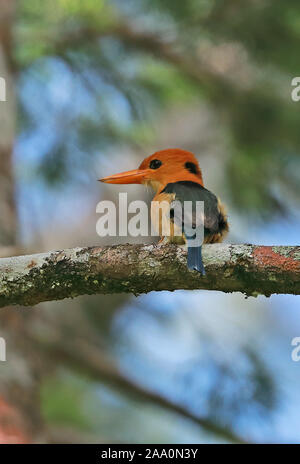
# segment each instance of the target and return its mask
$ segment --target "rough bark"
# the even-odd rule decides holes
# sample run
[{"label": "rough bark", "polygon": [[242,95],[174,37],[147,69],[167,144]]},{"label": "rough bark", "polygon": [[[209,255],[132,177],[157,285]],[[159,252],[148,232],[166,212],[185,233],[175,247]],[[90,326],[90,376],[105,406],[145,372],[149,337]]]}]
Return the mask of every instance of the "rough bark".
[{"label": "rough bark", "polygon": [[228,245],[217,244],[203,246],[203,258],[207,275],[204,277],[197,273],[188,271],[186,265],[186,252],[183,248],[172,245],[161,246],[157,245],[121,245],[106,247],[77,248],[39,254],[0,259],[0,307],[10,304],[33,305],[43,301],[55,300],[87,294],[124,293],[142,294],[155,290],[198,289],[217,290],[225,292],[241,292],[248,296],[264,295],[269,296],[274,293],[300,294],[300,247],[284,246]]}]

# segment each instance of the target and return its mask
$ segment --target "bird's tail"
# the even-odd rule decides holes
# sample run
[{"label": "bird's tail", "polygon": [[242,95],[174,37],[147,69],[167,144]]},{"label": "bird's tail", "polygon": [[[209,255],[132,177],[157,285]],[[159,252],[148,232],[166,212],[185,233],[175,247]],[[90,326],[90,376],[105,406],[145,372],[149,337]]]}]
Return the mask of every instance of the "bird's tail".
[{"label": "bird's tail", "polygon": [[203,275],[205,275],[205,269],[202,260],[202,246],[195,246],[191,247],[188,247],[187,262],[188,268],[191,270],[196,270],[199,272]]}]

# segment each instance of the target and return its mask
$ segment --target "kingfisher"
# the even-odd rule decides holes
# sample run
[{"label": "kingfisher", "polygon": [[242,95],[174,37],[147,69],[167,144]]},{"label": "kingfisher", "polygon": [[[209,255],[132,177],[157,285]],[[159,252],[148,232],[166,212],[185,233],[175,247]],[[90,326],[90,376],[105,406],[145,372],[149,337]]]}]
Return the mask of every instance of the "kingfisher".
[{"label": "kingfisher", "polygon": [[[207,243],[211,244],[221,242],[229,231],[229,227],[225,208],[216,195],[204,187],[202,173],[197,159],[193,153],[179,148],[174,148],[158,151],[143,160],[138,169],[128,171],[116,174],[99,179],[101,182],[113,184],[143,184],[152,188],[155,193],[152,202],[162,206],[160,214],[156,215],[156,209],[151,207],[151,220],[155,225],[161,237],[160,241],[181,244],[187,244],[187,266],[189,270],[198,272],[205,276],[205,270],[202,259],[202,244]],[[201,243],[192,242],[198,227],[202,227],[203,232]],[[174,205],[179,203],[182,207],[183,215],[174,214]],[[196,206],[197,202],[202,202],[202,217],[198,219]],[[165,221],[169,222],[171,232],[167,236],[163,236]],[[187,204],[192,205],[192,209],[186,215]]]}]

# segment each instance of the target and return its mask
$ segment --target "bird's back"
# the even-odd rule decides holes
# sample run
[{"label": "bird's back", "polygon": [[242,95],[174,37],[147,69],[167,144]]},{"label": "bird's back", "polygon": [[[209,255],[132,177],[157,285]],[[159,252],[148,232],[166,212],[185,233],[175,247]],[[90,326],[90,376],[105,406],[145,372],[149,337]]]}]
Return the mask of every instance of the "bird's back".
[{"label": "bird's back", "polygon": [[172,200],[179,201],[182,205],[184,211],[184,202],[187,201],[192,202],[193,208],[193,213],[191,216],[185,215],[183,216],[185,220],[185,229],[190,228],[195,228],[197,223],[195,215],[196,214],[196,210],[195,206],[196,202],[203,202],[204,206],[204,219],[202,225],[204,221],[204,243],[212,243],[221,242],[229,230],[227,219],[224,207],[215,195],[198,183],[189,181],[178,181],[180,182],[170,183],[160,192],[160,195],[169,195]]}]

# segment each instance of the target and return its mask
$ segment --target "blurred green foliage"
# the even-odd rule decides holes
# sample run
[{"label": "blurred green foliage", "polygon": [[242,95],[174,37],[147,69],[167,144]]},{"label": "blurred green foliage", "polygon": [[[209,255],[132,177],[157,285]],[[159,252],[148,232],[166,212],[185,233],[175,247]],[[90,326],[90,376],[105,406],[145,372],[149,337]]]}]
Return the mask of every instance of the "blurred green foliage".
[{"label": "blurred green foliage", "polygon": [[[133,147],[145,157],[145,148],[155,140],[161,120],[168,117],[170,109],[180,112],[184,108],[205,108],[214,115],[213,122],[223,129],[226,156],[219,160],[221,175],[234,207],[248,216],[253,214],[267,216],[291,212],[299,202],[300,168],[299,156],[300,138],[298,119],[300,104],[293,103],[290,96],[292,78],[298,74],[298,46],[300,31],[300,4],[294,0],[273,2],[269,0],[244,2],[213,0],[19,0],[15,32],[14,62],[19,95],[18,169],[23,181],[57,189],[95,177],[95,159],[109,157],[113,150],[117,152]],[[265,416],[276,407],[277,393],[272,376],[258,355],[246,347],[237,353],[238,360],[223,362],[205,352],[205,359],[179,367],[175,383],[166,378],[158,387],[175,385],[172,395],[180,402],[192,406],[196,414],[206,409],[207,416],[225,424],[239,425],[239,421],[252,415]],[[84,379],[64,373],[45,382],[41,394],[43,414],[48,423],[91,431],[93,418],[87,412],[86,398],[97,405],[92,385]],[[83,304],[84,318],[89,318],[98,338],[111,340],[110,325],[116,311],[124,302],[89,297]],[[156,389],[155,380],[168,370],[156,365],[152,372],[149,360],[155,358],[152,352],[146,353],[144,337],[140,347],[134,344],[139,328],[122,346],[122,329],[117,331],[117,345],[132,358],[136,376],[146,373]],[[156,326],[161,340],[168,338],[173,315],[168,319],[161,310]],[[113,419],[111,429],[120,421],[123,434],[134,433],[127,423],[130,412],[135,415],[130,405],[126,413]],[[155,311],[154,307],[138,309],[130,321],[127,314],[124,324],[127,328],[145,312]],[[72,307],[72,333],[83,328],[76,321]],[[199,140],[197,153],[201,154],[202,135],[199,125]],[[156,424],[149,432],[149,436],[156,437],[158,428]],[[202,378],[210,372],[212,381],[209,385]],[[94,415],[105,417],[100,405]],[[202,332],[198,337],[209,345]],[[141,424],[144,420],[144,408],[141,408]],[[212,138],[219,127],[212,127]],[[183,114],[182,127],[184,133],[185,123]]]},{"label": "blurred green foliage", "polygon": [[41,389],[41,401],[42,413],[45,419],[49,424],[53,424],[61,426],[72,426],[78,429],[85,430],[89,430],[91,427],[91,422],[89,417],[84,408],[84,400],[87,395],[91,393],[88,382],[84,379],[74,376],[67,372],[61,372],[56,378],[46,379]]},{"label": "blurred green foliage", "polygon": [[[290,99],[291,79],[297,74],[300,4],[295,1],[249,1],[246,8],[242,2],[224,1],[131,0],[127,1],[87,0],[56,0],[50,1],[24,0],[19,2],[18,19],[16,27],[15,65],[19,73],[20,104],[22,108],[21,130],[28,136],[38,132],[41,119],[51,128],[52,137],[39,159],[37,174],[42,174],[50,182],[75,178],[76,170],[87,169],[96,150],[101,152],[121,145],[142,147],[154,137],[152,124],[169,106],[177,103],[196,104],[205,100],[215,112],[230,140],[230,155],[226,161],[224,177],[227,181],[233,204],[242,211],[261,213],[267,215],[293,210],[293,200],[299,201],[299,158],[300,132],[298,126],[299,106]],[[53,95],[52,85],[59,85],[62,76],[69,78],[69,94],[62,105],[60,95]],[[50,100],[48,108],[37,105],[40,98]],[[29,97],[25,87],[30,84],[34,90]],[[27,100],[35,95],[35,107]]]}]

